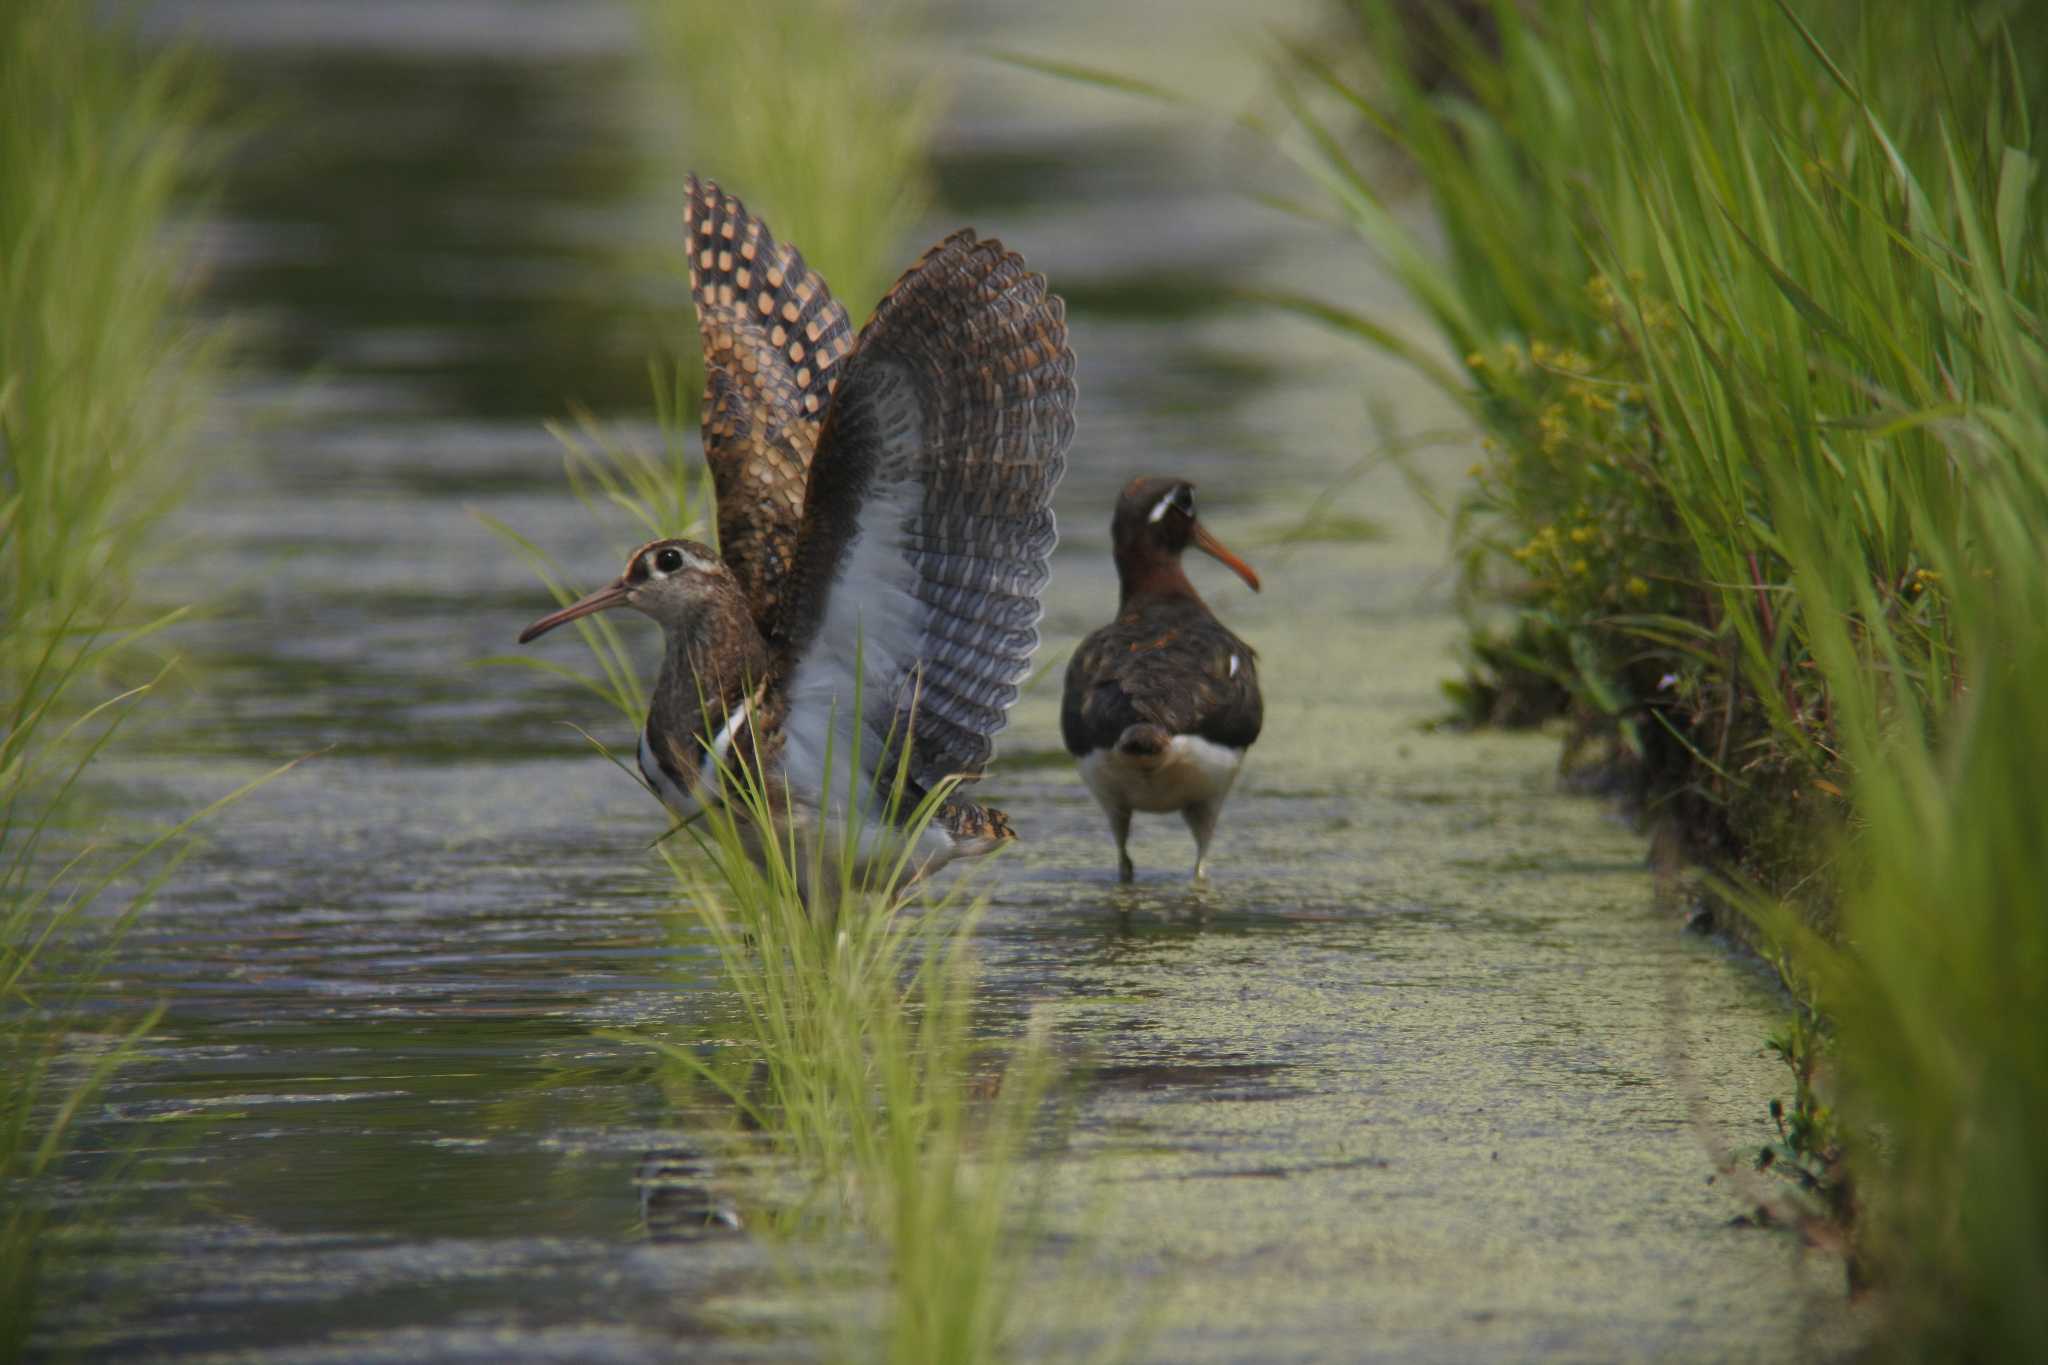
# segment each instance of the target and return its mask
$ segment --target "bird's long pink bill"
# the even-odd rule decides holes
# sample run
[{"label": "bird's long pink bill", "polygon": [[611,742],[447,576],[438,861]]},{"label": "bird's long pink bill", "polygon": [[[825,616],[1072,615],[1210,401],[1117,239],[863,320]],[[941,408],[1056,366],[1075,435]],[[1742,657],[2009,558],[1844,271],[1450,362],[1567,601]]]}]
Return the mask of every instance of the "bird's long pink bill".
[{"label": "bird's long pink bill", "polygon": [[1255,592],[1260,591],[1261,585],[1257,573],[1246,563],[1226,547],[1197,521],[1193,530],[1193,540],[1196,547],[1218,560],[1235,573]]},{"label": "bird's long pink bill", "polygon": [[526,644],[551,630],[572,620],[627,603],[630,586],[624,580],[618,580],[589,594],[575,602],[537,620],[523,630],[518,639],[520,644]]}]

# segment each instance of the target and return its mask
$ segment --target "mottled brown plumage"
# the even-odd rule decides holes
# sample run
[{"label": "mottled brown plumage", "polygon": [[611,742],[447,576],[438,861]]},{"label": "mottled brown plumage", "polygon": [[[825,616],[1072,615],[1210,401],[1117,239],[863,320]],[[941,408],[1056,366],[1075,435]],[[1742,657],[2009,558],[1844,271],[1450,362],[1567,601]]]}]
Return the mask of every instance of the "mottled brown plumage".
[{"label": "mottled brown plumage", "polygon": [[893,680],[896,696],[870,699],[866,740],[880,752],[891,736],[911,735],[911,780],[928,789],[951,774],[975,776],[986,766],[1036,645],[1043,589],[1057,536],[1051,501],[1073,433],[1074,359],[1066,340],[1063,302],[1013,253],[964,229],[932,248],[882,299],[844,368],[845,386],[830,408],[821,445],[833,454],[814,468],[801,539],[780,631],[782,648],[799,655],[815,643],[834,600],[832,581],[845,573],[864,510],[877,502],[907,497],[898,548],[911,570],[899,585],[925,619],[915,678]]},{"label": "mottled brown plumage", "polygon": [[697,311],[706,381],[700,416],[704,448],[716,491],[719,551],[746,591],[755,618],[765,632],[773,630],[803,517],[805,488],[825,411],[853,335],[847,312],[794,247],[778,241],[737,199],[693,176],[688,180],[685,212],[691,288]]},{"label": "mottled brown plumage", "polygon": [[1092,749],[1114,746],[1127,728],[1141,723],[1159,726],[1170,735],[1193,734],[1230,748],[1244,748],[1256,740],[1261,727],[1262,707],[1252,648],[1221,624],[1197,598],[1147,596],[1130,603],[1111,624],[1090,635],[1070,661],[1065,736],[1069,750],[1079,756]]},{"label": "mottled brown plumage", "polygon": [[[691,181],[692,277],[707,355],[706,446],[720,497],[721,551],[680,540],[643,545],[616,582],[530,625],[522,642],[589,612],[630,604],[660,622],[668,644],[639,754],[648,785],[681,816],[723,799],[724,775],[743,766],[764,786],[772,809],[843,830],[860,842],[950,780],[979,777],[1037,645],[1038,599],[1056,536],[1050,505],[1073,433],[1074,368],[1061,302],[1002,245],[962,230],[935,247],[897,282],[848,350],[842,312],[792,249],[779,245],[737,200]],[[984,852],[1015,836],[1004,814],[948,792],[917,866]],[[891,813],[884,800],[898,772],[907,776],[904,804]],[[803,496],[792,503],[789,487],[802,470]]]}]

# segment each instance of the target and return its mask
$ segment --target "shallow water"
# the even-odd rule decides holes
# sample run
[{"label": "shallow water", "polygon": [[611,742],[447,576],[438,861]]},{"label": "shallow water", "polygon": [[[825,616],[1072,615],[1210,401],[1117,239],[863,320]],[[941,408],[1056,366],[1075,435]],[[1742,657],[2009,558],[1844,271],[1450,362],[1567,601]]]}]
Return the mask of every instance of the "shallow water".
[{"label": "shallow water", "polygon": [[[96,1356],[299,1360],[785,1358],[802,1347],[768,1253],[742,1236],[672,1240],[651,1234],[639,1178],[650,1153],[688,1153],[692,1134],[644,1055],[599,1030],[700,1024],[721,1009],[713,967],[644,850],[664,820],[567,722],[623,747],[632,736],[594,699],[530,671],[485,665],[547,601],[475,512],[521,527],[590,582],[614,571],[626,530],[595,527],[563,490],[558,445],[541,427],[573,401],[640,429],[651,339],[684,321],[678,283],[646,273],[648,225],[620,100],[631,27],[616,11],[505,4],[194,4],[169,8],[227,47],[232,102],[264,114],[210,235],[221,309],[243,322],[255,359],[230,404],[240,449],[174,522],[193,549],[164,595],[222,604],[183,637],[194,682],[120,780],[136,818],[186,807],[285,757],[319,755],[224,817],[130,941],[112,1010],[169,1002],[167,1024],[112,1095],[123,1118],[168,1120],[77,1312],[56,1326]],[[1389,468],[1346,479],[1381,405],[1407,433],[1447,422],[1413,379],[1308,329],[1216,303],[1219,282],[1310,282],[1354,303],[1399,307],[1353,252],[1246,199],[1244,148],[1166,127],[1154,111],[977,66],[941,150],[942,218],[998,231],[1071,297],[1084,400],[1045,632],[1051,662],[1112,608],[1106,513],[1117,486],[1141,469],[1197,476],[1206,520],[1263,571],[1265,595],[1199,569],[1213,604],[1260,649],[1269,725],[1224,820],[1212,889],[1186,884],[1193,849],[1176,820],[1140,824],[1137,886],[1116,887],[1108,832],[1056,742],[1057,667],[1026,696],[986,787],[1028,839],[991,867],[983,945],[993,1017],[1047,1010],[1087,1075],[1052,1196],[1054,1245],[1082,1245],[1099,1285],[1033,1330],[1041,1355],[1144,1311],[1157,1316],[1140,1354],[1156,1359],[1801,1358],[1837,1338],[1837,1272],[1779,1236],[1729,1226],[1752,1200],[1715,1171],[1727,1150],[1762,1143],[1781,1074],[1760,1045],[1782,1004],[1759,974],[1655,912],[1640,840],[1597,805],[1557,794],[1554,738],[1428,732],[1457,636],[1441,529]],[[956,20],[949,51],[996,42],[1100,59],[1146,25],[1077,8],[1019,33],[995,9]],[[1131,51],[1198,81],[1238,71],[1233,45],[1192,23]],[[1375,524],[1377,537],[1280,544],[1331,488],[1337,511]],[[1469,453],[1419,456],[1420,470],[1449,488]]]}]

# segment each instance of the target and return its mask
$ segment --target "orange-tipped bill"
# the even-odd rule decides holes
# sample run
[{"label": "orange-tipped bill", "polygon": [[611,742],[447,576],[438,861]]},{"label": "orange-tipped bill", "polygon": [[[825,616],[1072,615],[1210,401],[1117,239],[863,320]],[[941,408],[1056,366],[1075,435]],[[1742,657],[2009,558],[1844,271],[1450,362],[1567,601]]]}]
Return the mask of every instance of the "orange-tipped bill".
[{"label": "orange-tipped bill", "polygon": [[1197,521],[1193,529],[1193,542],[1195,546],[1219,561],[1232,570],[1256,593],[1261,587],[1259,577],[1253,569],[1225,546]]},{"label": "orange-tipped bill", "polygon": [[596,612],[623,605],[627,602],[631,587],[624,579],[620,579],[532,623],[518,637],[519,643],[525,644],[567,622]]}]

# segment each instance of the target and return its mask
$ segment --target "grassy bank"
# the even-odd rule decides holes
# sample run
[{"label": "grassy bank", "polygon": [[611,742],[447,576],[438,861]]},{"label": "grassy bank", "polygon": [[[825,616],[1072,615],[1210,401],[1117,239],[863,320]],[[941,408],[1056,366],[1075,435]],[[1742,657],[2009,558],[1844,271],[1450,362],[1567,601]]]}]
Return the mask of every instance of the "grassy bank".
[{"label": "grassy bank", "polygon": [[[722,1170],[737,1174],[746,1226],[781,1245],[802,1302],[817,1307],[819,1333],[831,1353],[867,1359],[976,1361],[1000,1357],[1015,1331],[1017,1284],[1032,1188],[1025,1145],[1054,1078],[1049,1049],[1036,1031],[995,1049],[975,1028],[974,908],[956,892],[905,897],[857,884],[851,866],[807,870],[837,891],[809,911],[798,893],[799,869],[817,850],[770,843],[765,863],[752,861],[733,813],[716,811],[661,842],[681,906],[715,948],[727,1000],[714,1034],[627,1035],[659,1052],[693,1113],[712,1094],[730,1116],[726,1128],[705,1135]],[[690,169],[725,183],[819,270],[858,320],[919,247],[911,230],[929,206],[928,137],[941,92],[909,54],[919,12],[910,5],[776,4],[745,10],[645,0],[648,164],[657,203],[675,202],[673,278],[683,279],[680,185]],[[708,490],[694,456],[700,368],[694,319],[685,308],[673,320],[673,373],[656,381],[663,449],[636,453],[595,425],[567,434],[571,478],[585,502],[622,533],[616,549],[655,534],[709,535]],[[624,735],[639,731],[646,695],[616,625],[601,618],[579,622],[597,665],[584,679],[616,712]],[[823,1245],[852,1254],[828,1277],[803,1250]],[[755,792],[752,818],[768,819]]]},{"label": "grassy bank", "polygon": [[142,57],[80,2],[25,0],[0,9],[0,621],[0,1048],[0,1358],[20,1354],[32,1330],[59,1220],[54,1181],[98,1090],[151,1020],[89,1025],[79,1008],[127,925],[172,866],[186,823],[131,848],[97,848],[75,823],[75,788],[151,684],[125,688],[108,682],[139,642],[168,620],[141,620],[125,609],[129,587],[145,558],[147,533],[179,486],[212,367],[213,344],[183,316],[191,281],[189,254],[174,238],[174,201],[204,175],[199,129],[209,87],[191,60],[175,54]]},{"label": "grassy bank", "polygon": [[[1292,66],[1296,152],[1362,240],[1399,275],[1459,365],[1394,342],[1470,410],[1488,438],[1457,520],[1465,586],[1475,606],[1474,670],[1459,690],[1476,717],[1517,712],[1527,694],[1563,695],[1584,732],[1606,737],[1650,816],[1748,889],[1735,891],[1836,1038],[1790,1049],[1819,1088],[1802,1090],[1783,1149],[1820,1178],[1838,1216],[1864,1204],[1860,1249],[1910,1333],[1889,1338],[1907,1352],[2017,1359],[2048,1339],[2048,1163],[2030,1138],[2048,1115],[2048,1043],[2014,1020],[2043,1018],[2048,942],[2040,814],[2028,777],[2048,764],[2048,715],[2035,669],[2048,645],[2040,532],[2048,519],[2048,253],[2038,135],[2048,106],[2048,35],[2009,5],[1697,4],[1498,6],[1485,26],[1429,22],[1371,3],[1352,13],[1371,74],[1305,53]],[[1442,244],[1421,240],[1382,194],[1389,145],[1420,173],[1436,209]],[[1329,318],[1385,345],[1374,319]]]}]

